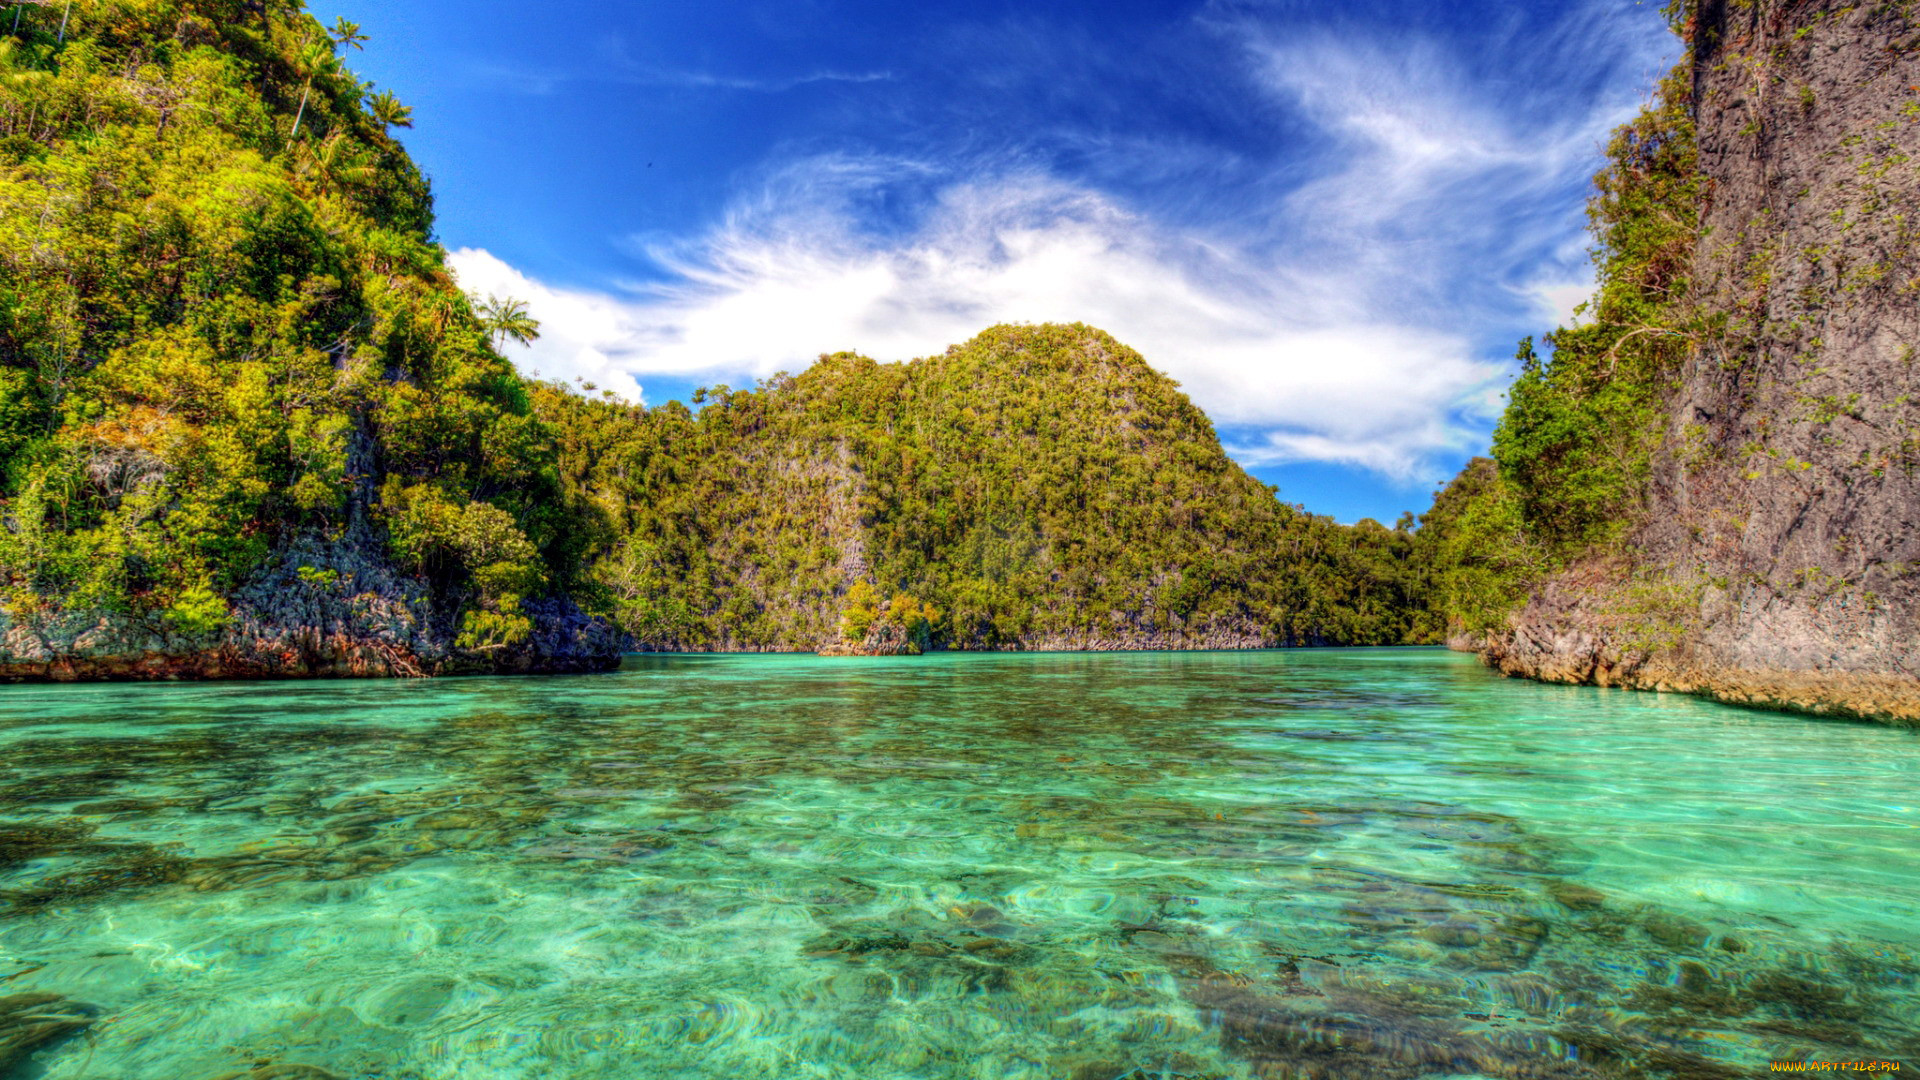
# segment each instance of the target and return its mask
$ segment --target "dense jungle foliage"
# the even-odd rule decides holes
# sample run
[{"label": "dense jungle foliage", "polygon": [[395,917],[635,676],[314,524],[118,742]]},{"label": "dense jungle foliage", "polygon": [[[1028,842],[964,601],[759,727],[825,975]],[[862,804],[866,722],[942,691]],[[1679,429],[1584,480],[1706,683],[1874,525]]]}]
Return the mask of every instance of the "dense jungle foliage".
[{"label": "dense jungle foliage", "polygon": [[[522,307],[464,296],[433,237],[430,189],[395,138],[410,110],[343,66],[366,37],[347,21],[324,27],[295,0],[81,0],[0,7],[0,621],[96,614],[157,621],[181,633],[215,635],[231,621],[236,590],[322,541],[405,571],[467,648],[495,648],[530,632],[522,603],[537,595],[571,595],[655,648],[805,648],[839,636],[868,606],[936,645],[1378,643],[1432,639],[1410,528],[1343,527],[1284,504],[1226,459],[1205,416],[1131,351],[1085,327],[1000,327],[945,355],[901,365],[833,355],[801,375],[645,410],[522,380],[494,346],[535,332]],[[352,591],[335,558],[325,567],[279,566],[312,587]],[[876,598],[911,595],[913,613]]]},{"label": "dense jungle foliage", "polygon": [[1106,334],[1077,325],[998,326],[942,355],[887,365],[851,353],[828,356],[798,376],[781,375],[752,390],[716,389],[697,414],[673,402],[650,410],[588,400],[551,385],[536,391],[539,412],[565,434],[560,465],[578,515],[598,514],[598,528],[580,536],[594,605],[609,611],[642,642],[665,648],[782,648],[837,636],[848,581],[865,579],[934,607],[933,641],[956,649],[1144,643],[1392,643],[1432,639],[1437,631],[1418,602],[1422,581],[1409,528],[1344,527],[1285,504],[1226,457],[1208,420],[1171,382]]},{"label": "dense jungle foliage", "polygon": [[393,137],[411,122],[407,107],[350,75],[341,58],[366,40],[350,22],[325,27],[288,0],[80,0],[70,5],[0,7],[0,43],[0,500],[0,601],[14,618],[53,608],[154,615],[184,630],[215,630],[228,616],[226,596],[298,533],[345,535],[358,519],[389,546],[388,556],[424,582],[474,641],[524,634],[518,599],[568,582],[558,538],[566,536],[550,440],[513,368],[492,349],[489,327],[449,276],[432,230],[429,187]]},{"label": "dense jungle foliage", "polygon": [[[1702,194],[1689,102],[1691,75],[1684,64],[1661,83],[1650,105],[1615,133],[1587,210],[1596,241],[1597,295],[1581,309],[1579,322],[1546,335],[1544,356],[1530,338],[1519,345],[1520,372],[1493,440],[1492,459],[1476,459],[1439,495],[1418,532],[1419,561],[1431,576],[1429,602],[1455,632],[1479,633],[1495,628],[1526,598],[1532,586],[1570,560],[1615,545],[1644,515],[1642,495],[1665,422],[1661,411],[1680,365],[1698,334],[1697,315],[1688,304],[1689,264],[1698,234]],[[1677,3],[1668,12],[1677,20],[1685,14]]]}]

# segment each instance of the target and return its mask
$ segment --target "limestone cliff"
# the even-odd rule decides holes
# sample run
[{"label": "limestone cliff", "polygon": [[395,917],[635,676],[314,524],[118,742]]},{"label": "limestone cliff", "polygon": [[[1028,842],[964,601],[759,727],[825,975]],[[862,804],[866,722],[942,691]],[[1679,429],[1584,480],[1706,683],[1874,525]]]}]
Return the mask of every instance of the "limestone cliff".
[{"label": "limestone cliff", "polygon": [[1840,0],[1702,0],[1690,23],[1692,98],[1705,200],[1692,264],[1697,340],[1672,386],[1644,497],[1645,519],[1621,546],[1578,562],[1546,583],[1483,651],[1504,672],[1549,680],[1695,692],[1734,702],[1906,722],[1920,722],[1920,372],[1915,369],[1920,319],[1920,14],[1913,3],[1847,3]]}]

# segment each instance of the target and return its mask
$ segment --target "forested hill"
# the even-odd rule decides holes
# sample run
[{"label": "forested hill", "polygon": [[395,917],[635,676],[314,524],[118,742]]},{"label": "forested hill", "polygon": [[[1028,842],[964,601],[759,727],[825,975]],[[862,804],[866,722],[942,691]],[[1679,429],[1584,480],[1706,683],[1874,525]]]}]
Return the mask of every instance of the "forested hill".
[{"label": "forested hill", "polygon": [[697,414],[674,403],[648,410],[590,401],[549,386],[537,393],[538,411],[564,435],[560,466],[570,489],[599,520],[583,551],[591,599],[650,649],[810,649],[837,636],[848,590],[859,580],[937,609],[932,642],[962,649],[1238,648],[1304,644],[1391,644],[1436,638],[1424,610],[1413,534],[1367,522],[1351,529],[1285,504],[1226,457],[1205,415],[1136,353],[1098,330],[1079,325],[999,326],[933,357],[889,365],[843,353],[749,391],[715,390]]},{"label": "forested hill", "polygon": [[0,28],[0,678],[291,676],[578,670],[616,663],[623,629],[647,648],[805,649],[909,615],[924,643],[969,648],[1082,648],[1395,642],[1428,638],[1410,529],[1343,528],[1284,504],[1226,459],[1205,417],[1131,351],[1087,327],[1001,327],[942,356],[896,365],[842,355],[753,391],[720,390],[700,407],[626,408],[522,380],[496,346],[536,330],[515,305],[464,295],[433,238],[430,189],[395,137],[412,122],[406,105],[358,80],[343,64],[366,38],[346,21],[323,27],[295,0],[78,0],[5,9]]}]

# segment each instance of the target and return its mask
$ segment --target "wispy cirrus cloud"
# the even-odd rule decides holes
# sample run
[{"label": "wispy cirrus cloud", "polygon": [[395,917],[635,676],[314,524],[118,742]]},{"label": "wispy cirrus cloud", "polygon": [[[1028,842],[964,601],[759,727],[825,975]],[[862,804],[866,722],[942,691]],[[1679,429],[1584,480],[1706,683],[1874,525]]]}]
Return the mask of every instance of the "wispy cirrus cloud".
[{"label": "wispy cirrus cloud", "polygon": [[827,83],[865,84],[889,81],[896,77],[889,70],[847,71],[825,69],[786,75],[749,76],[630,63],[613,66],[584,66],[561,69],[485,62],[473,65],[472,74],[492,86],[535,95],[550,95],[573,83],[589,83],[669,88],[706,89],[760,93],[781,93],[814,84]]},{"label": "wispy cirrus cloud", "polygon": [[667,69],[645,69],[626,74],[621,81],[644,84],[764,92],[782,92],[813,83],[834,82],[859,84],[891,80],[895,76],[889,71],[850,72],[823,70],[791,76],[764,78]]}]

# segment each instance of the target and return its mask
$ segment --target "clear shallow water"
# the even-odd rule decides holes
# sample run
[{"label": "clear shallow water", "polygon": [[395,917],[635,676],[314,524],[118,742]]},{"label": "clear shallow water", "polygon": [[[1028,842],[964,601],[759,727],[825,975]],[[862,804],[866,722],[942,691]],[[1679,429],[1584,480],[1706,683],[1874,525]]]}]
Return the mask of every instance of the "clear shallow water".
[{"label": "clear shallow water", "polygon": [[[740,657],[633,658],[618,675],[538,680],[0,688],[0,1000],[0,1077],[42,1077],[72,1080],[904,1077],[1740,1077],[1779,1059],[1920,1061],[1920,736],[1875,726],[1816,722],[1673,697],[1511,683],[1445,651],[1390,650],[1227,654],[941,656],[895,660]],[[90,1026],[18,1056],[65,1019]]]}]

